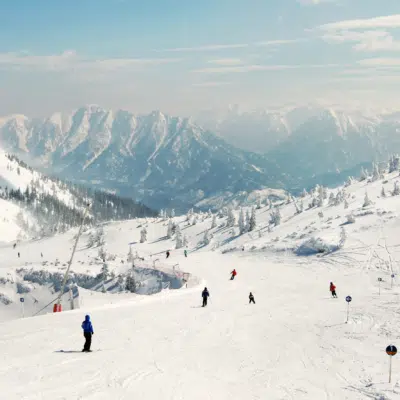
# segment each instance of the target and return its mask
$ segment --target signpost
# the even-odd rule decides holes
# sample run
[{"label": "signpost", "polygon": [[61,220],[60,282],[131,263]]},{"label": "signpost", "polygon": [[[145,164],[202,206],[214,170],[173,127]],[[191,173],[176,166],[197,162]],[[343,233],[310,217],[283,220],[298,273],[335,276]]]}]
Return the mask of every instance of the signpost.
[{"label": "signpost", "polygon": [[379,296],[381,293],[381,286],[382,278],[378,278],[379,286]]},{"label": "signpost", "polygon": [[349,317],[349,305],[352,300],[352,297],[351,296],[347,296],[346,298],[347,306],[347,318],[346,323],[348,323]]},{"label": "signpost", "polygon": [[20,300],[22,311],[22,316],[24,319],[24,298],[22,297],[21,296]]},{"label": "signpost", "polygon": [[392,273],[391,276],[391,288],[393,288],[393,281],[395,277],[395,274]]},{"label": "signpost", "polygon": [[386,348],[386,352],[390,357],[389,374],[389,383],[391,383],[392,365],[392,357],[397,354],[397,349],[395,346],[391,345],[390,345]]}]

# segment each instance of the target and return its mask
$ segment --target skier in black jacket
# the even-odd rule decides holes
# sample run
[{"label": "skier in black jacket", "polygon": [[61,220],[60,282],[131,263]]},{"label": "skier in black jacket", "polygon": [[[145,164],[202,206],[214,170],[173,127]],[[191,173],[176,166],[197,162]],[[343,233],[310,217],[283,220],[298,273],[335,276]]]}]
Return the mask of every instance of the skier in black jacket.
[{"label": "skier in black jacket", "polygon": [[210,295],[207,288],[205,287],[202,293],[203,302],[202,307],[203,307],[207,306],[207,302],[208,298]]},{"label": "skier in black jacket", "polygon": [[253,295],[250,291],[249,298],[249,304],[253,303],[254,304],[255,304],[255,300]]}]

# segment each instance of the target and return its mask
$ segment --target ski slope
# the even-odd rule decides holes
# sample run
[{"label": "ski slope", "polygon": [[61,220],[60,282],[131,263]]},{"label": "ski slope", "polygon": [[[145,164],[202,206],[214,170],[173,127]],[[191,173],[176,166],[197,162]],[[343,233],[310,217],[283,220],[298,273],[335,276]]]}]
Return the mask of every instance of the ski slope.
[{"label": "ski slope", "polygon": [[[346,188],[350,207],[324,205],[295,215],[293,203],[281,206],[282,224],[267,232],[270,209],[264,207],[257,212],[257,230],[239,236],[222,226],[226,219],[220,218],[208,245],[201,244],[205,231],[210,228],[211,217],[202,216],[196,225],[188,226],[184,216],[174,218],[189,240],[189,257],[185,258],[182,249],[174,250],[174,241],[165,238],[167,221],[155,219],[110,223],[105,226],[107,250],[124,258],[130,242],[143,258],[169,268],[176,266],[198,278],[201,283],[177,290],[166,290],[152,296],[140,296],[132,294],[86,293],[80,309],[62,313],[2,322],[0,326],[3,361],[0,367],[1,398],[10,399],[173,399],[241,399],[350,399],[400,399],[400,362],[394,356],[392,384],[388,383],[389,358],[384,351],[389,344],[398,345],[400,326],[398,315],[400,284],[398,274],[398,240],[400,202],[398,196],[379,197],[383,184],[388,193],[399,173],[394,173],[377,182],[358,182]],[[32,268],[40,268],[40,253],[44,248],[46,260],[60,259],[62,263],[68,259],[75,231],[48,239],[18,244],[22,257],[17,259],[11,246],[4,246],[0,253],[0,274],[10,273],[26,264]],[[297,246],[312,237],[320,237],[328,243],[338,243],[342,226],[346,229],[347,239],[344,246],[331,253],[304,257],[296,255]],[[86,248],[84,234],[78,249],[72,269],[97,273],[100,266],[87,263],[96,250]],[[86,313],[90,313],[95,331],[91,354],[82,354],[83,338],[80,326]],[[207,308],[201,308],[201,289],[208,287],[211,296]],[[148,242],[138,243],[142,224],[147,224]],[[330,298],[329,281],[336,283],[339,299]],[[344,297],[352,295],[349,323],[345,323],[347,307]],[[355,224],[345,224],[348,213],[357,215]],[[362,207],[366,189],[373,205]],[[254,294],[256,305],[248,305],[249,291]],[[234,281],[229,280],[233,267],[239,273]],[[111,266],[117,272],[125,267],[117,262]],[[165,252],[172,249],[170,258],[165,260]],[[379,295],[378,277],[383,279]],[[396,274],[392,289],[390,276]]]}]

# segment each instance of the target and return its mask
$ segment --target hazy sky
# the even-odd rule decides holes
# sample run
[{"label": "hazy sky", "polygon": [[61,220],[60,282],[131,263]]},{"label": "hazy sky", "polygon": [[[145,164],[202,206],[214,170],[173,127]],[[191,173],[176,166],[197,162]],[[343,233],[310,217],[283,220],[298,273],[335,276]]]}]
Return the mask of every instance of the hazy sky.
[{"label": "hazy sky", "polygon": [[145,112],[156,109],[175,114],[187,115],[201,109],[226,107],[230,104],[239,104],[245,108],[262,108],[289,103],[307,103],[316,101],[353,106],[377,106],[400,105],[400,13],[400,0],[106,0],[2,0],[0,7],[0,115],[23,113],[33,116],[69,110],[90,102],[113,108],[124,108],[136,112]]}]

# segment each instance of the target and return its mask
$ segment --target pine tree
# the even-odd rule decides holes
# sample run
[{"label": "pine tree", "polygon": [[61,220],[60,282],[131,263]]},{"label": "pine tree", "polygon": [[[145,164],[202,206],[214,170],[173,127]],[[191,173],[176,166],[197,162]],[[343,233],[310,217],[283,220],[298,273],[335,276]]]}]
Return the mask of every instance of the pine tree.
[{"label": "pine tree", "polygon": [[360,177],[359,181],[363,181],[367,179],[368,177],[368,171],[366,170],[362,167],[361,170]]},{"label": "pine tree", "polygon": [[353,178],[352,177],[348,177],[346,182],[345,183],[345,187],[347,187],[351,186],[353,182]]},{"label": "pine tree", "polygon": [[147,230],[144,226],[140,233],[141,237],[140,238],[140,243],[145,243],[147,240]]},{"label": "pine tree", "polygon": [[325,191],[323,186],[319,185],[317,185],[316,190],[318,198],[317,201],[317,205],[318,207],[322,207],[324,205]]},{"label": "pine tree", "polygon": [[240,209],[238,224],[239,228],[240,235],[241,234],[245,233],[245,222],[243,208]]},{"label": "pine tree", "polygon": [[245,231],[247,232],[249,231],[250,219],[250,213],[248,209],[247,209],[246,213],[245,224]]},{"label": "pine tree", "polygon": [[257,203],[256,207],[257,209],[261,209],[262,207],[261,199],[259,195],[257,199]]},{"label": "pine tree", "polygon": [[213,217],[211,225],[211,229],[212,229],[216,228],[217,224],[216,219],[216,214],[214,214]]},{"label": "pine tree", "polygon": [[126,290],[130,291],[131,293],[135,293],[137,288],[136,281],[132,273],[131,273],[127,276],[126,281]]},{"label": "pine tree", "polygon": [[373,163],[373,170],[372,177],[372,181],[376,181],[380,179],[381,178],[378,166],[376,163]]},{"label": "pine tree", "polygon": [[182,234],[180,228],[178,224],[175,232],[176,236],[176,243],[175,248],[178,249],[182,248],[183,246]]},{"label": "pine tree", "polygon": [[345,227],[341,227],[340,238],[339,244],[339,248],[343,248],[344,244],[345,244],[347,237],[346,232],[344,228]]},{"label": "pine tree", "polygon": [[173,224],[171,219],[169,219],[167,231],[167,238],[171,239],[173,235]]},{"label": "pine tree", "polygon": [[399,170],[400,161],[400,157],[397,155],[392,155],[392,156],[389,161],[389,173],[391,173]]},{"label": "pine tree", "polygon": [[109,273],[109,269],[107,263],[104,262],[102,267],[101,270],[102,277],[103,281],[107,280]]},{"label": "pine tree", "polygon": [[188,245],[188,240],[186,235],[183,235],[182,244],[183,242],[183,247],[185,247],[185,249]]},{"label": "pine tree", "polygon": [[302,198],[306,197],[308,194],[307,190],[305,189],[303,189],[303,191],[301,195]]},{"label": "pine tree", "polygon": [[235,216],[231,207],[228,209],[227,226],[230,227],[231,227],[235,226],[236,220]]},{"label": "pine tree", "polygon": [[206,230],[203,238],[203,243],[204,245],[208,245],[210,242],[209,236],[209,232],[210,231]]},{"label": "pine tree", "polygon": [[332,206],[336,204],[336,198],[334,194],[332,193],[334,192],[331,192],[329,198],[328,203],[331,207]]},{"label": "pine tree", "polygon": [[132,262],[134,261],[134,257],[133,255],[131,246],[130,245],[128,254],[127,258],[127,262],[131,263]]},{"label": "pine tree", "polygon": [[345,199],[344,202],[344,209],[347,209],[349,206],[347,199]]},{"label": "pine tree", "polygon": [[170,215],[171,218],[174,218],[175,216],[175,211],[176,210],[172,209]]},{"label": "pine tree", "polygon": [[367,207],[371,205],[372,205],[372,201],[369,199],[368,194],[369,193],[365,192],[364,202],[363,207]]},{"label": "pine tree", "polygon": [[395,196],[400,195],[400,189],[397,181],[395,181],[394,184],[394,188],[392,194],[392,196]]},{"label": "pine tree", "polygon": [[250,216],[249,227],[249,232],[254,231],[256,227],[256,215],[255,208],[252,208],[251,217]]},{"label": "pine tree", "polygon": [[386,197],[386,194],[385,189],[382,185],[381,196],[382,197],[384,197],[382,198]]},{"label": "pine tree", "polygon": [[280,225],[281,221],[281,216],[280,212],[279,207],[275,207],[275,209],[271,211],[270,218],[270,222],[271,224],[276,226]]},{"label": "pine tree", "polygon": [[104,247],[105,246],[103,246],[99,248],[98,254],[99,258],[105,262],[106,260],[107,255],[105,250]]}]

